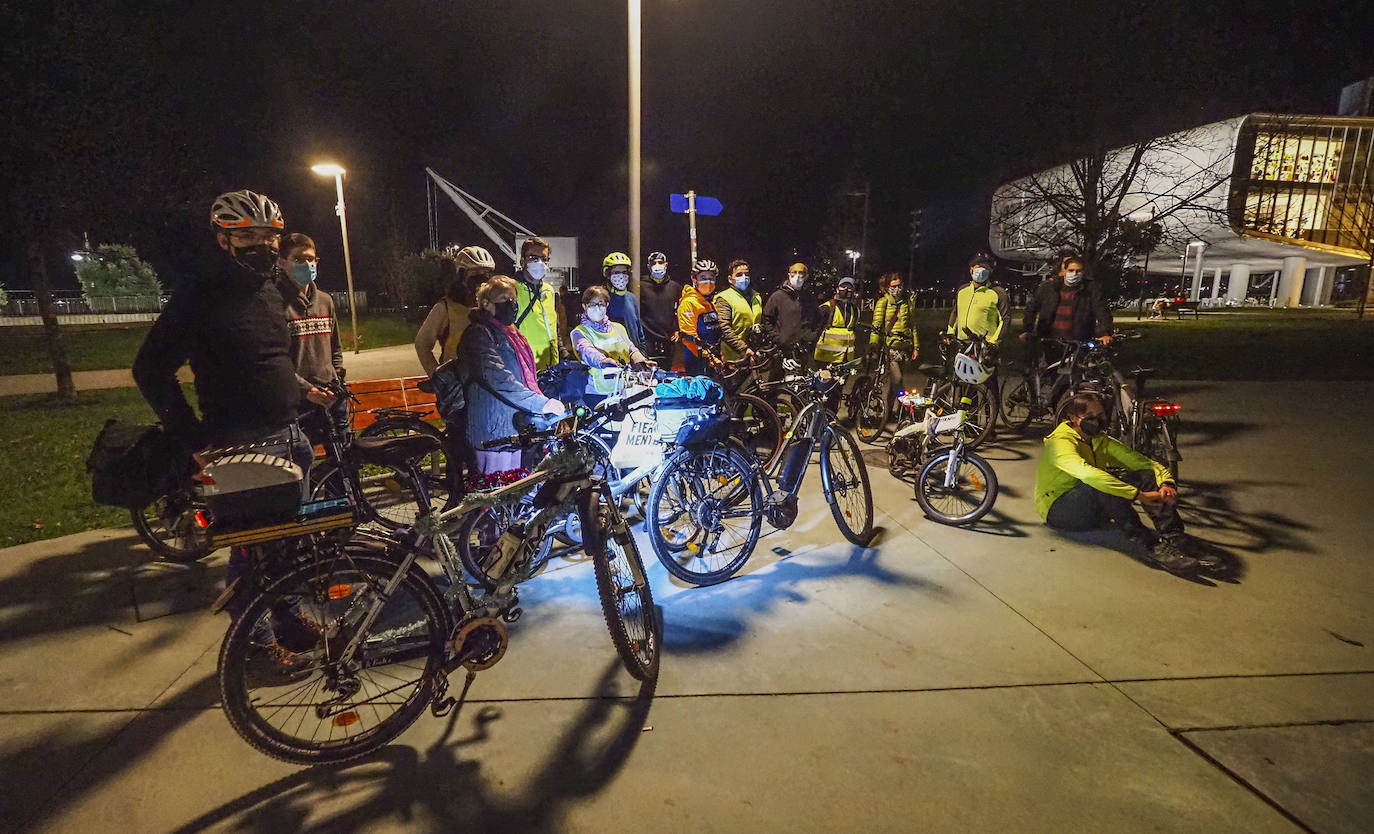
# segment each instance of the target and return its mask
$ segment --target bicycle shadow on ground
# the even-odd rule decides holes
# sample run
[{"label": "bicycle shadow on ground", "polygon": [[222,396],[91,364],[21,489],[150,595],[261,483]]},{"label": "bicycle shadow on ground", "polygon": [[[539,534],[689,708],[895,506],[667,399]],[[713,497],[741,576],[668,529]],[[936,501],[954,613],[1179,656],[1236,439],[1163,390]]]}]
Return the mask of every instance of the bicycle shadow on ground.
[{"label": "bicycle shadow on ground", "polygon": [[[1114,526],[1090,531],[1052,531],[1054,535],[1063,539],[1113,552],[1163,574],[1169,574],[1150,561],[1145,548],[1131,541]],[[1219,581],[1231,584],[1239,584],[1240,561],[1232,554],[1226,553],[1227,566],[1212,572],[1201,572],[1191,575],[1175,575],[1180,580],[1215,588]]]},{"label": "bicycle shadow on ground", "polygon": [[794,561],[796,556],[812,553],[814,548],[794,552],[778,546],[769,552],[770,559],[761,551],[756,551],[743,570],[730,579],[712,586],[686,589],[666,599],[657,600],[664,611],[664,648],[668,655],[714,652],[742,638],[750,630],[751,620],[741,615],[765,616],[781,605],[810,603],[815,599],[802,590],[804,586],[835,578],[859,577],[881,585],[917,589],[937,600],[949,600],[954,594],[941,583],[922,577],[895,572],[878,563],[878,548],[851,546],[845,559],[822,563]]},{"label": "bicycle shadow on ground", "polygon": [[30,562],[22,572],[0,579],[0,618],[6,625],[0,632],[0,645],[40,635],[64,633],[89,626],[107,625],[112,622],[145,622],[168,614],[208,607],[222,586],[225,570],[223,559],[184,565],[158,560],[130,531],[128,535],[91,541],[79,550],[48,556]]},{"label": "bicycle shadow on ground", "polygon": [[1209,446],[1241,435],[1259,430],[1264,427],[1259,423],[1240,421],[1183,419],[1179,425],[1179,444],[1185,452],[1189,446]]},{"label": "bicycle shadow on ground", "polygon": [[[566,813],[575,803],[593,796],[609,785],[626,763],[646,728],[657,681],[643,682],[632,696],[620,694],[621,665],[616,659],[604,670],[594,693],[558,739],[551,741],[552,752],[515,797],[494,789],[524,774],[484,773],[481,761],[460,757],[462,748],[490,740],[490,728],[504,717],[500,705],[471,703],[449,716],[442,736],[424,750],[394,744],[359,762],[311,767],[234,799],[174,829],[175,834],[190,834],[228,823],[237,832],[359,832],[387,822],[400,822],[411,830],[441,832],[465,831],[552,832],[564,830]],[[454,739],[459,722],[470,715],[471,732]],[[342,802],[348,806],[334,810]]]}]

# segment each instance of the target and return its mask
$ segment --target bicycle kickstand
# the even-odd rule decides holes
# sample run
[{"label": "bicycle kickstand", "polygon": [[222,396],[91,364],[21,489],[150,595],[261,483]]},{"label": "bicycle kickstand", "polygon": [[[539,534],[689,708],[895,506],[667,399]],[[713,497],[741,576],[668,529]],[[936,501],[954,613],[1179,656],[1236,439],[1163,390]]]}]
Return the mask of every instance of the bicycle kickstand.
[{"label": "bicycle kickstand", "polygon": [[476,676],[476,672],[469,669],[466,674],[465,681],[461,691],[456,699],[452,697],[443,697],[448,688],[447,677],[440,677],[438,692],[431,705],[431,712],[436,717],[444,717],[456,709],[460,711],[465,701],[471,686]]}]

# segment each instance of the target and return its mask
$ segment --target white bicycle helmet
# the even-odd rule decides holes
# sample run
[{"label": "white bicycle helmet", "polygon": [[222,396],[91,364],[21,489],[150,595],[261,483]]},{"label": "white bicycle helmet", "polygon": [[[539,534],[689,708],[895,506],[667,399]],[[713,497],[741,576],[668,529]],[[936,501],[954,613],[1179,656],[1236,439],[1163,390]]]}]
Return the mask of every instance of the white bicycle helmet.
[{"label": "white bicycle helmet", "polygon": [[980,384],[986,381],[992,374],[992,370],[970,354],[960,351],[954,358],[953,369],[956,378],[963,382],[971,384]]},{"label": "white bicycle helmet", "polygon": [[474,245],[470,245],[459,250],[454,257],[457,268],[461,270],[469,270],[480,269],[494,271],[496,266],[493,256],[484,248]]},{"label": "white bicycle helmet", "polygon": [[267,197],[248,190],[240,190],[221,194],[213,203],[211,213],[211,223],[216,230],[229,231],[240,229],[266,229],[280,231],[284,229],[284,220],[278,204]]},{"label": "white bicycle helmet", "polygon": [[702,258],[695,261],[693,271],[693,276],[702,273],[709,273],[714,277],[718,275],[719,270],[715,262],[709,259]]}]

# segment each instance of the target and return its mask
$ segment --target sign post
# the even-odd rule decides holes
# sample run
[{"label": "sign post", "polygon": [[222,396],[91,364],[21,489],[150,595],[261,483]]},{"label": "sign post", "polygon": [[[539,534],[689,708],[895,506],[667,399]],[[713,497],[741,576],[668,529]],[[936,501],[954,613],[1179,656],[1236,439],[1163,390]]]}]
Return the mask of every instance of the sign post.
[{"label": "sign post", "polygon": [[696,217],[699,213],[708,216],[718,216],[724,207],[717,198],[698,195],[690,189],[686,194],[670,194],[670,210],[675,213],[687,213],[689,220],[690,254],[693,267],[698,255],[697,242]]}]

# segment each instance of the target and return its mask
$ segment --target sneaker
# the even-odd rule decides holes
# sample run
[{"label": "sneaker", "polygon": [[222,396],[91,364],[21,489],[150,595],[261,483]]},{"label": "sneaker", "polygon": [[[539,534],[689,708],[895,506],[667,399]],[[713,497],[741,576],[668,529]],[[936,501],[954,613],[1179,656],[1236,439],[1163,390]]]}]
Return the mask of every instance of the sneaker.
[{"label": "sneaker", "polygon": [[1204,571],[1212,572],[1228,570],[1230,566],[1227,560],[1219,553],[1209,548],[1204,547],[1193,537],[1185,533],[1180,533],[1167,536],[1170,543],[1177,548],[1188,553]]},{"label": "sneaker", "polygon": [[248,688],[270,687],[281,686],[307,678],[313,671],[312,659],[303,653],[293,652],[275,640],[263,646],[256,647],[248,662],[246,673],[246,680]]},{"label": "sneaker", "polygon": [[1195,573],[1199,566],[1199,561],[1185,553],[1169,540],[1159,539],[1150,549],[1150,557],[1155,564],[1165,570],[1176,575],[1186,576]]}]

